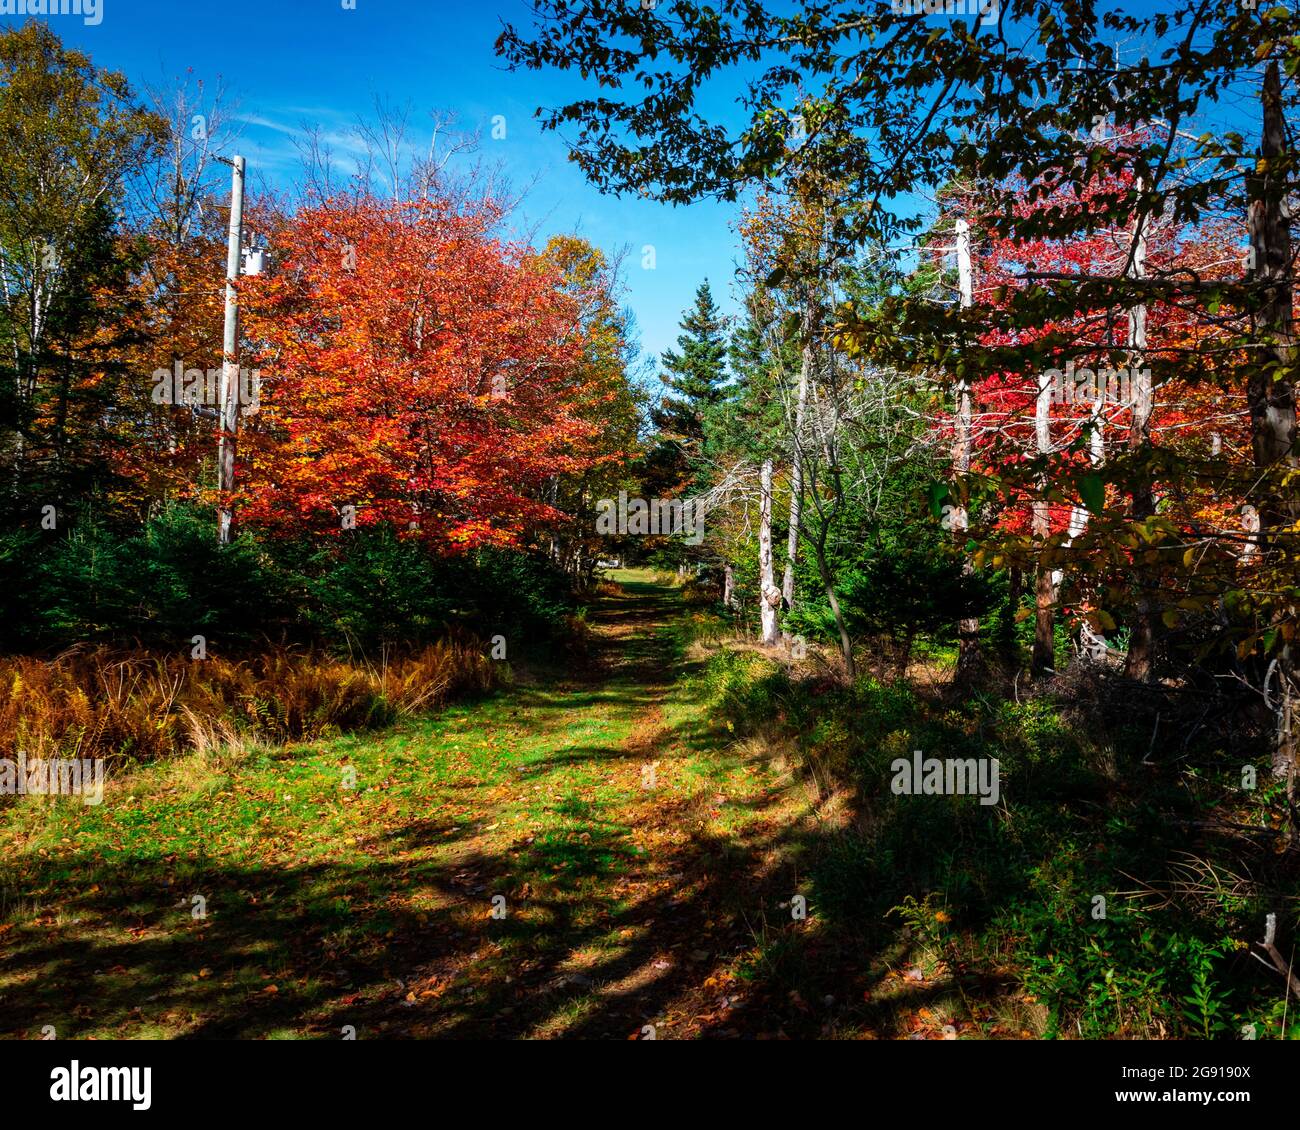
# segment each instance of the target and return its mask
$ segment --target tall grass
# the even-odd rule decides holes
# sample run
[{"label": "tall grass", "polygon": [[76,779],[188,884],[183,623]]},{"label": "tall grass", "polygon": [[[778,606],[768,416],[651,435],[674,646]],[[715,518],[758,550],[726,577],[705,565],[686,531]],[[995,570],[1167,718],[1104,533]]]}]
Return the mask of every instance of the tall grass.
[{"label": "tall grass", "polygon": [[272,742],[317,738],[328,733],[386,725],[401,715],[432,708],[449,700],[489,689],[497,682],[499,667],[470,642],[443,640],[416,653],[375,666],[280,647],[246,660],[187,658],[88,646],[72,648],[51,660],[26,657],[0,658],[0,755],[114,757],[144,761],[247,737]]}]

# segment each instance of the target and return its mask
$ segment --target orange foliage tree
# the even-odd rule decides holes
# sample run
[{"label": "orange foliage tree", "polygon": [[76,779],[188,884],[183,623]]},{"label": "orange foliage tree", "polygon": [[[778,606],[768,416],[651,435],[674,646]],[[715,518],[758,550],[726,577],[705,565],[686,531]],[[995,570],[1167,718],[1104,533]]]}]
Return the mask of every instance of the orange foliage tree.
[{"label": "orange foliage tree", "polygon": [[325,530],[386,524],[411,532],[442,551],[517,543],[526,527],[564,518],[544,500],[542,485],[553,476],[580,472],[602,458],[591,400],[606,393],[589,389],[582,299],[555,261],[494,234],[502,214],[492,203],[453,203],[443,197],[406,203],[350,198],[320,201],[296,212],[273,237],[277,261],[268,276],[244,281],[250,360],[261,372],[261,402],[254,431],[243,438],[236,480],[240,516],[253,523]]}]

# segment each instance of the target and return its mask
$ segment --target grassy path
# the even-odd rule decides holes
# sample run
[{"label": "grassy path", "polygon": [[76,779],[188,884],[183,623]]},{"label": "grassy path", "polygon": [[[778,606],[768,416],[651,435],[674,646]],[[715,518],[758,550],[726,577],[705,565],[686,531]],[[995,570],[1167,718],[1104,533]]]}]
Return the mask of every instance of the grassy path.
[{"label": "grassy path", "polygon": [[[748,760],[709,723],[675,629],[684,613],[674,591],[627,573],[619,595],[603,599],[591,616],[601,644],[593,670],[553,674],[393,730],[238,757],[191,757],[113,782],[98,808],[67,798],[30,798],[0,816],[0,1034],[35,1037],[48,1024],[61,1036],[339,1038],[350,1025],[359,1036],[640,1037],[653,1025],[655,1038],[775,1033],[779,1025],[763,1001],[762,964],[769,930],[799,882],[799,829],[810,819],[808,795],[763,762]],[[813,1013],[795,994],[788,1026]]]}]

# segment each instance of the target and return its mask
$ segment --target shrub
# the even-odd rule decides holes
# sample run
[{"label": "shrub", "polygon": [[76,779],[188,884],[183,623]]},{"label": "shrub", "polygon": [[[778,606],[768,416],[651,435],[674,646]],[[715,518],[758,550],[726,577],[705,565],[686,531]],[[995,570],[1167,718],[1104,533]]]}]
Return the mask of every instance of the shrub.
[{"label": "shrub", "polygon": [[0,643],[6,651],[52,649],[87,643],[128,643],[166,650],[188,648],[194,634],[220,645],[225,654],[252,650],[262,642],[295,643],[376,658],[417,649],[451,636],[504,634],[512,644],[545,645],[564,635],[577,608],[568,577],[542,554],[490,548],[451,558],[432,556],[425,547],[386,528],[357,531],[323,543],[304,540],[260,540],[249,530],[224,547],[216,543],[211,513],[175,503],[155,511],[136,534],[123,535],[92,523],[58,534],[8,533],[0,537],[0,606]]},{"label": "shrub", "polygon": [[209,638],[219,635],[229,644],[248,643],[270,631],[288,616],[282,585],[253,539],[245,534],[226,547],[216,545],[210,516],[180,504],[166,506],[152,515],[138,533],[125,537],[93,523],[50,538],[10,536],[0,543],[0,583],[22,586],[23,602],[7,625],[6,648],[62,647],[72,643],[133,641],[144,646],[178,646],[197,633]]},{"label": "shrub", "polygon": [[[1265,875],[1257,858],[1238,862],[1232,841],[1204,845],[1204,858],[1186,858],[1186,826],[1202,819],[1214,796],[1209,779],[1144,763],[1149,733],[1136,745],[1124,743],[1124,732],[1099,732],[1065,722],[1060,705],[1044,696],[1018,703],[976,694],[955,710],[921,697],[901,681],[887,685],[865,678],[852,687],[791,676],[787,668],[751,651],[716,653],[700,677],[716,717],[737,733],[759,733],[790,749],[822,788],[826,775],[851,788],[851,820],[818,838],[811,856],[811,900],[829,925],[856,934],[855,944],[884,949],[894,941],[896,909],[915,928],[916,915],[943,907],[943,960],[972,977],[1000,978],[1009,970],[1044,1008],[1048,1035],[1224,1037],[1253,1022],[1262,1036],[1282,1032],[1273,984],[1256,975],[1242,951],[1269,907],[1295,907],[1294,867]],[[1000,763],[1001,804],[981,807],[973,797],[892,795],[890,762],[917,749],[941,758],[996,757]],[[1217,802],[1240,806],[1243,794],[1229,781]],[[1093,917],[1098,894],[1106,899],[1106,917]]]}]

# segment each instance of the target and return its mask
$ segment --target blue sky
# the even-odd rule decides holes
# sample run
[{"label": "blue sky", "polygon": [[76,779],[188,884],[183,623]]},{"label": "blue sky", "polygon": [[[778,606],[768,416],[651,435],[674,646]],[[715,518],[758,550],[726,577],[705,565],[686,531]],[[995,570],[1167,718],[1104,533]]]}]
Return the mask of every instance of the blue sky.
[{"label": "blue sky", "polygon": [[[356,0],[355,10],[345,10],[338,0],[102,0],[102,19],[92,27],[75,15],[48,19],[65,42],[87,51],[98,65],[121,71],[134,83],[164,84],[190,69],[210,83],[221,76],[244,121],[239,147],[249,161],[251,184],[259,170],[274,184],[286,185],[299,167],[292,138],[304,121],[317,123],[339,146],[335,156],[346,161],[345,134],[358,115],[369,112],[377,95],[399,105],[410,102],[417,139],[428,144],[427,113],[435,109],[455,113],[460,131],[481,132],[480,154],[489,161],[499,160],[515,189],[535,181],[515,218],[521,228],[538,227],[539,240],[554,232],[576,230],[608,252],[625,246],[626,302],[636,315],[644,351],[656,357],[675,342],[680,316],[706,275],[724,309],[735,310],[731,294],[737,242],[732,226],[736,208],[710,202],[677,209],[641,200],[601,196],[569,162],[562,139],[542,132],[532,113],[538,105],[557,105],[581,91],[581,80],[558,75],[504,71],[492,48],[503,21],[527,22],[530,13],[522,0]],[[505,117],[506,138],[491,139],[493,116]],[[655,268],[642,269],[642,248],[654,246]]]},{"label": "blue sky", "polygon": [[[568,160],[562,137],[541,130],[532,113],[538,105],[555,106],[595,91],[576,75],[505,71],[493,49],[503,21],[528,24],[531,16],[524,0],[361,0],[347,10],[341,0],[100,0],[101,20],[92,27],[73,15],[48,17],[66,42],[86,50],[99,65],[122,71],[138,86],[146,82],[164,88],[189,68],[210,83],[221,76],[244,121],[238,148],[248,158],[252,185],[263,175],[273,186],[289,187],[300,168],[294,140],[304,122],[315,123],[333,140],[340,168],[346,170],[349,131],[359,115],[369,115],[376,97],[410,107],[417,145],[427,148],[427,112],[437,110],[453,113],[462,132],[481,133],[480,155],[490,162],[499,162],[515,188],[532,185],[514,221],[522,232],[535,230],[538,241],[555,232],[577,231],[609,252],[625,247],[626,301],[636,316],[644,354],[656,358],[675,343],[679,319],[706,275],[723,310],[735,313],[736,207],[708,201],[677,209],[641,199],[601,196]],[[706,92],[702,105],[716,119],[739,86],[732,77],[731,91]],[[1139,15],[1180,0],[1131,0],[1130,14]],[[492,121],[499,114],[505,119],[506,138],[492,139]],[[654,247],[655,269],[643,269],[642,248]]]}]

